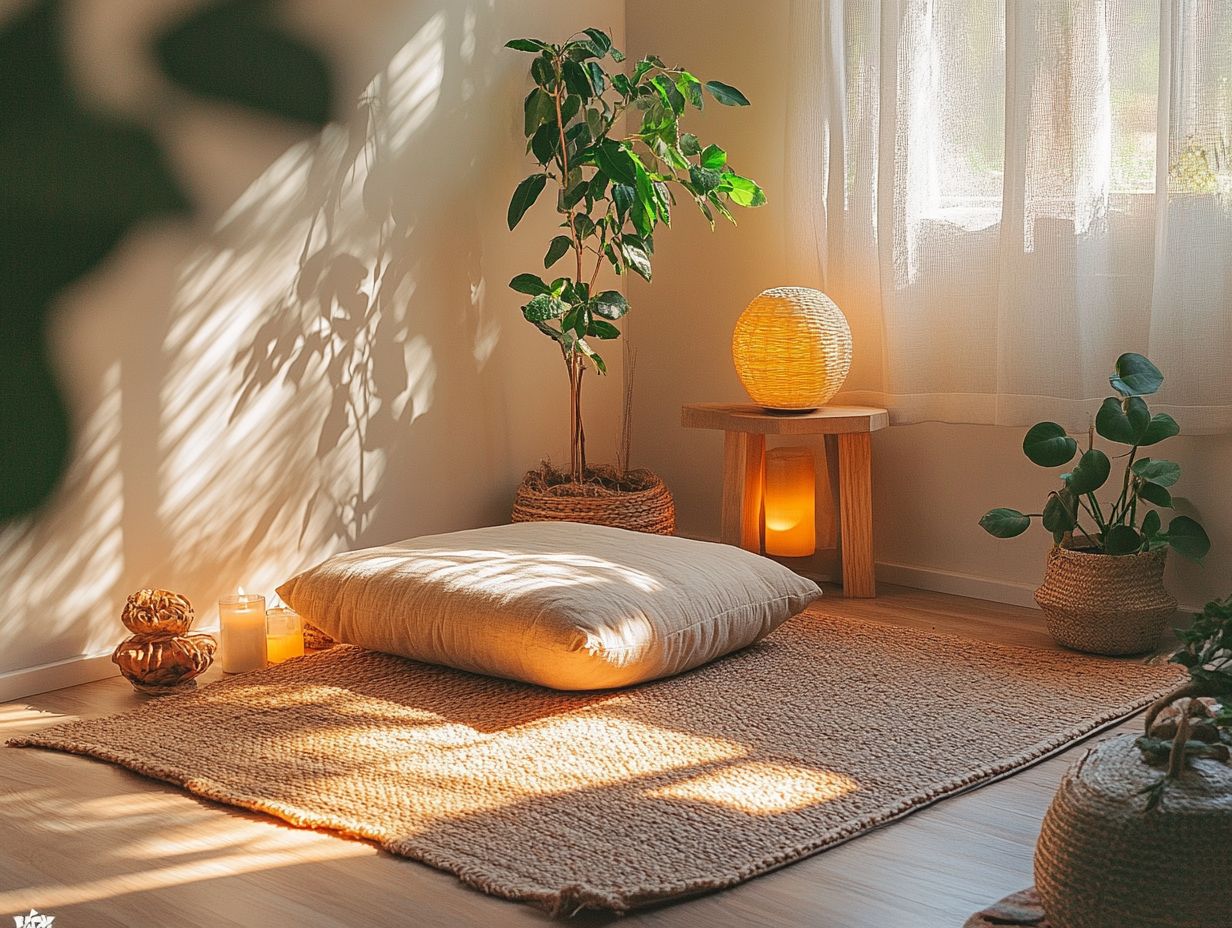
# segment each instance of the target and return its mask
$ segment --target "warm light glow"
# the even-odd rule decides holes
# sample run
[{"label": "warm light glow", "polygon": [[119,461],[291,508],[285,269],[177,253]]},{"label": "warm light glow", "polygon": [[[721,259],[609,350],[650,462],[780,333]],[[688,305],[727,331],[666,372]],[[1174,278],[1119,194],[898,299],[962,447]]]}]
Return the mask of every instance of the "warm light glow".
[{"label": "warm light glow", "polygon": [[843,314],[829,297],[817,290],[799,287],[781,287],[764,291],[752,301],[738,319],[732,336],[732,358],[739,379],[753,401],[769,409],[801,412],[814,409],[826,403],[839,391],[850,369],[852,347],[850,330]]},{"label": "warm light glow", "polygon": [[292,658],[304,656],[304,642],[301,617],[291,609],[284,606],[267,609],[266,615],[267,647],[267,659],[269,663],[276,664]]},{"label": "warm light glow", "polygon": [[836,772],[782,764],[746,761],[704,772],[700,775],[656,789],[651,795],[663,798],[710,803],[753,815],[769,815],[801,809],[833,800],[858,790],[858,783],[851,778]]},{"label": "warm light glow", "polygon": [[813,555],[816,549],[815,508],[815,472],[812,452],[806,446],[768,449],[765,460],[765,549],[767,554],[782,557],[807,557]]}]

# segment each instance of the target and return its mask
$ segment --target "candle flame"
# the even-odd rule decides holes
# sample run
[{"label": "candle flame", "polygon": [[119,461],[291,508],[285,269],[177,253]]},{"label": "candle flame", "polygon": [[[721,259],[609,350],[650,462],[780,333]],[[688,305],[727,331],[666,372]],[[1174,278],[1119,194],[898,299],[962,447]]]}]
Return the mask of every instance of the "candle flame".
[{"label": "candle flame", "polygon": [[245,595],[245,592],[242,586],[238,586],[237,589],[237,595],[241,597]]}]

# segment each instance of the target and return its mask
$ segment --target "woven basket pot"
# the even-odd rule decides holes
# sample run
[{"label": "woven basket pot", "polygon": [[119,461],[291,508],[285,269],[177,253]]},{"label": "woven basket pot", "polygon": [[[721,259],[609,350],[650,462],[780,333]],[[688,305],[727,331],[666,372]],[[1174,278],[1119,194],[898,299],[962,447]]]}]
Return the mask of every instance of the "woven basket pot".
[{"label": "woven basket pot", "polygon": [[1167,622],[1176,610],[1177,603],[1164,587],[1162,580],[1166,554],[1165,549],[1130,555],[1116,556],[1072,550],[1056,545],[1049,554],[1043,584],[1035,591],[1035,600],[1045,614],[1048,631],[1059,643],[1076,650],[1105,655],[1126,655],[1147,652],[1156,646]]},{"label": "woven basket pot", "polygon": [[1043,822],[1035,858],[1036,887],[1053,928],[1214,928],[1232,925],[1232,773],[1232,766],[1215,759],[1189,759],[1186,768],[1169,784],[1156,807],[1147,811],[1144,790],[1159,781],[1162,771],[1146,765],[1132,735],[1122,735],[1096,746],[1066,774]]},{"label": "woven basket pot", "polygon": [[[674,535],[676,527],[676,513],[673,497],[661,478],[649,471],[636,469],[625,475],[624,482],[634,484],[637,489],[614,489],[601,483],[589,482],[580,486],[572,483],[552,483],[544,479],[547,472],[541,469],[528,472],[517,490],[512,515],[513,522],[540,521],[568,521],[594,524],[662,535]],[[606,468],[597,468],[587,472],[609,477],[613,472]]]},{"label": "woven basket pot", "polygon": [[849,372],[852,356],[852,340],[848,323],[836,304],[820,291],[799,287],[782,287],[764,291],[749,304],[738,319],[732,337],[733,362],[742,384],[754,402],[768,409],[790,412],[810,411],[829,401],[840,389]]}]

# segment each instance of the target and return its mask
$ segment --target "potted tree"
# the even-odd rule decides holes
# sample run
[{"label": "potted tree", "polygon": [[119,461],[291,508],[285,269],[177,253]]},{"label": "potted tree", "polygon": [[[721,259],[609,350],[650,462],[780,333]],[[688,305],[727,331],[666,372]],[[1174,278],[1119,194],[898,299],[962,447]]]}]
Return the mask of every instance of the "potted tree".
[{"label": "potted tree", "polygon": [[516,494],[514,521],[553,519],[590,522],[668,534],[674,532],[675,514],[670,493],[660,479],[649,471],[588,464],[582,411],[582,384],[588,366],[603,375],[607,366],[596,345],[621,337],[619,323],[630,307],[619,289],[598,290],[599,275],[608,265],[620,276],[630,271],[650,282],[656,229],[670,223],[672,209],[680,199],[693,204],[714,227],[716,214],[734,222],[730,206],[757,207],[766,201],[760,186],[735,171],[721,146],[703,143],[680,125],[688,109],[702,110],[706,95],[722,105],[745,106],[749,101],[735,88],[718,81],[702,81],[681,67],[667,67],[657,56],[646,56],[625,72],[625,57],[603,31],[591,28],[560,45],[526,37],[509,41],[507,47],[533,55],[529,72],[534,86],[524,100],[524,132],[536,169],[517,185],[508,208],[508,226],[512,230],[547,189],[561,229],[546,246],[544,269],[567,259],[565,274],[546,281],[539,273],[522,273],[510,280],[510,288],[530,298],[521,306],[524,318],[558,346],[569,379],[570,468],[563,472],[546,464],[527,474]]},{"label": "potted tree", "polygon": [[[1034,596],[1046,616],[1049,632],[1062,644],[1079,650],[1110,655],[1138,653],[1152,649],[1177,605],[1161,581],[1168,549],[1200,562],[1211,546],[1203,526],[1186,515],[1173,516],[1165,530],[1159,510],[1172,509],[1171,487],[1180,479],[1180,466],[1174,462],[1140,455],[1140,451],[1179,433],[1177,421],[1165,413],[1151,413],[1143,397],[1155,393],[1163,383],[1162,372],[1143,355],[1127,353],[1118,358],[1109,382],[1118,395],[1105,398],[1087,435],[1087,448],[1075,465],[1060,476],[1061,486],[1050,493],[1041,512],[1028,514],[1009,508],[994,508],[979,521],[982,527],[997,538],[1020,536],[1037,517],[1054,538],[1043,582]],[[1031,461],[1043,467],[1068,467],[1078,453],[1078,442],[1055,422],[1040,422],[1027,431],[1022,448]],[[1109,482],[1112,464],[1108,454],[1094,446],[1095,434],[1126,449],[1117,456],[1125,459],[1124,471],[1113,484],[1114,500],[1101,504],[1095,494]]]}]

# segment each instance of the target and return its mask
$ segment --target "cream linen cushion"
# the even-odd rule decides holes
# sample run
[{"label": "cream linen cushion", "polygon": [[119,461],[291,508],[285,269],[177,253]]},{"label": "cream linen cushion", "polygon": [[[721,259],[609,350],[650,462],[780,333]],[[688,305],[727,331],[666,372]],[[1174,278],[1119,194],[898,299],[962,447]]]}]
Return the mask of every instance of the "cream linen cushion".
[{"label": "cream linen cushion", "polygon": [[432,536],[338,555],[282,584],[277,594],[306,619],[339,641],[473,672],[520,680],[564,690],[587,690],[625,686],[685,671],[756,642],[821,594],[817,585],[772,561],[736,547],[570,522],[527,522]]}]

